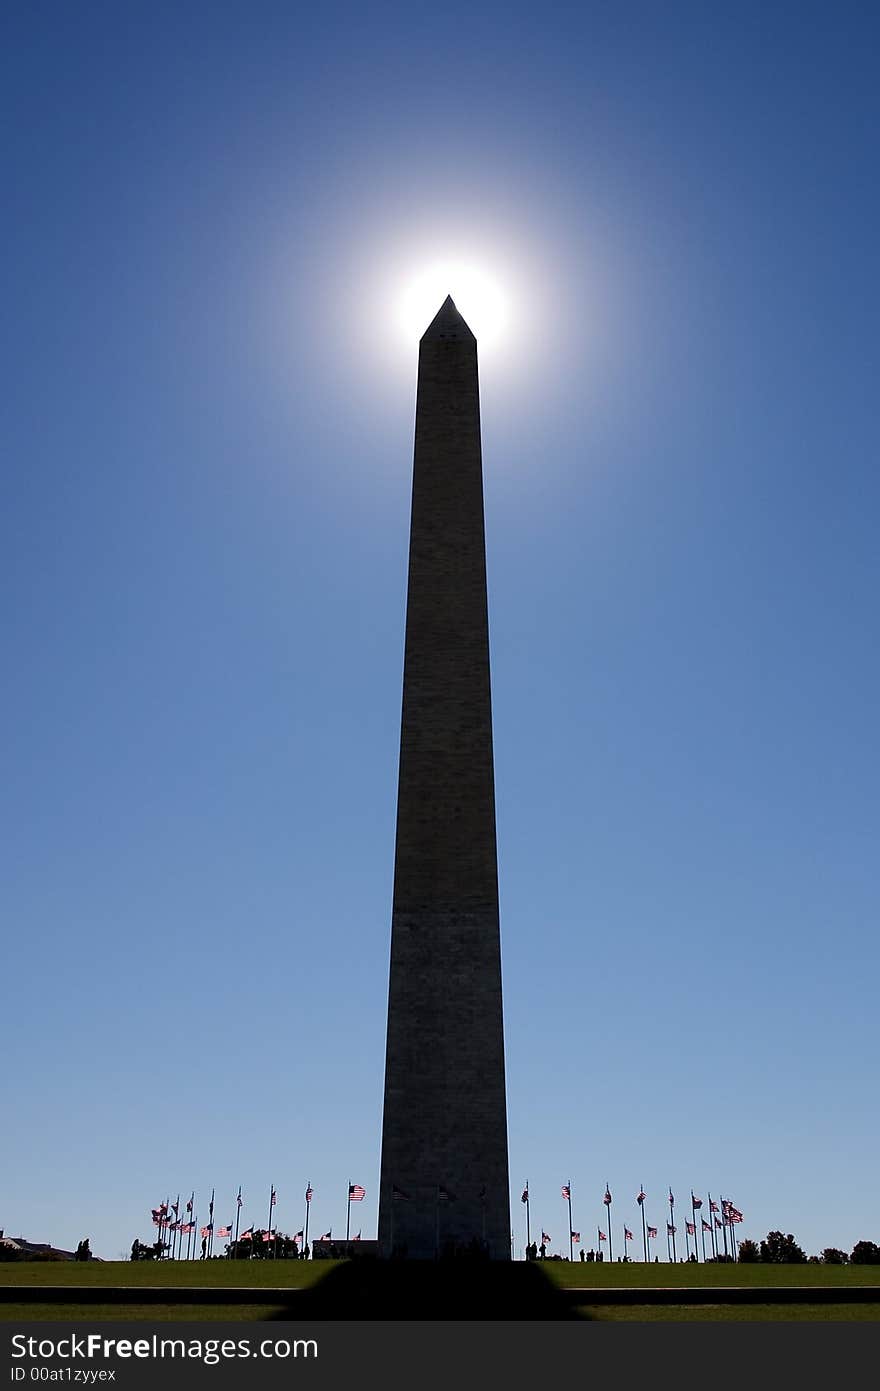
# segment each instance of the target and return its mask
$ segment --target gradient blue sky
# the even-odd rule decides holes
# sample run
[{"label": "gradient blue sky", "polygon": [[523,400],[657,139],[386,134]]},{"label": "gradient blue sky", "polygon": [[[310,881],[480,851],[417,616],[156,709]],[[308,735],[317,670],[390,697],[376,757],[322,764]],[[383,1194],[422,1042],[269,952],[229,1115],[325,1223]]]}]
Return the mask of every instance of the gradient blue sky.
[{"label": "gradient blue sky", "polygon": [[3,1077],[2,1214],[5,1231],[116,1256],[150,1233],[149,1206],[195,1187],[201,1216],[212,1184],[223,1223],[242,1183],[245,1221],[263,1221],[272,1182],[282,1228],[301,1227],[306,1180],[315,1186],[311,1231],[344,1231],[346,1181],[367,1187],[354,1227],[375,1234],[417,342],[403,342],[393,314],[406,268],[439,251],[469,251],[511,289],[508,351],[481,360],[513,1220],[522,1246],[521,1186],[531,1181],[533,1226],[568,1244],[560,1184],[572,1179],[575,1225],[593,1240],[606,1179],[615,1195],[616,1246],[644,1182],[650,1220],[663,1227],[665,1190],[730,1195],[746,1215],[741,1236],[791,1230],[809,1252],[880,1236],[877,1189],[878,496],[877,11],[863,4],[297,5],[14,3],[4,8],[3,435]]}]

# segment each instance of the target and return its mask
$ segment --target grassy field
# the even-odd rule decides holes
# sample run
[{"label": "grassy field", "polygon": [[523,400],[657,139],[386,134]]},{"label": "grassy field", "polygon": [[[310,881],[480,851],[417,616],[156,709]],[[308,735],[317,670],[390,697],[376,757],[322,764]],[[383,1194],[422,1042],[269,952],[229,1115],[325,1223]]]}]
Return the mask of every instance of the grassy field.
[{"label": "grassy field", "polygon": [[54,1321],[87,1324],[108,1321],[145,1320],[156,1323],[188,1321],[238,1321],[253,1322],[279,1317],[289,1317],[275,1306],[265,1305],[196,1305],[80,1304],[0,1303],[0,1322]]},{"label": "grassy field", "polygon": [[[253,1261],[233,1262],[220,1260],[208,1262],[3,1263],[0,1267],[0,1285],[8,1287],[0,1307],[0,1320],[36,1320],[83,1321],[143,1319],[161,1322],[196,1320],[258,1321],[280,1316],[276,1306],[260,1298],[260,1290],[304,1288],[328,1273],[340,1262]],[[568,1288],[636,1290],[654,1288],[704,1289],[714,1287],[765,1289],[767,1301],[744,1306],[727,1303],[665,1305],[627,1304],[590,1305],[587,1295],[580,1312],[597,1321],[745,1321],[880,1321],[880,1270],[879,1266],[642,1264],[543,1262],[541,1269],[556,1284]],[[50,1286],[88,1286],[93,1289],[114,1287],[167,1289],[173,1302],[173,1289],[253,1289],[253,1301],[246,1304],[109,1303],[78,1303],[71,1288],[71,1303],[28,1302],[15,1299],[14,1287],[35,1289]],[[851,1288],[864,1285],[877,1290],[877,1303],[774,1303],[773,1288],[782,1286]]]},{"label": "grassy field", "polygon": [[820,1264],[770,1264],[622,1263],[557,1262],[545,1261],[541,1267],[559,1286],[570,1288],[646,1288],[669,1287],[694,1288],[717,1287],[756,1287],[793,1286],[803,1287],[828,1286],[842,1287],[865,1286],[877,1287],[880,1301],[880,1266],[865,1265],[839,1266]]},{"label": "grassy field", "polygon": [[[327,1261],[215,1261],[201,1262],[64,1262],[0,1263],[0,1286],[64,1286],[68,1285],[187,1288],[299,1288],[312,1284],[341,1262]],[[880,1266],[839,1266],[819,1264],[767,1265],[761,1264],[575,1263],[548,1261],[541,1263],[541,1270],[558,1285],[569,1288],[675,1288],[796,1286],[877,1287],[880,1302]]]},{"label": "grassy field", "polygon": [[880,1304],[776,1304],[768,1303],[746,1306],[718,1305],[655,1306],[651,1305],[609,1306],[584,1310],[590,1319],[598,1321],[672,1322],[714,1321],[719,1322],[754,1322],[759,1321],[818,1322],[880,1321]]},{"label": "grassy field", "polygon": [[63,1286],[72,1285],[182,1288],[193,1287],[299,1288],[312,1283],[339,1263],[331,1261],[235,1261],[218,1260],[214,1261],[110,1262],[40,1262],[0,1263],[0,1286]]}]

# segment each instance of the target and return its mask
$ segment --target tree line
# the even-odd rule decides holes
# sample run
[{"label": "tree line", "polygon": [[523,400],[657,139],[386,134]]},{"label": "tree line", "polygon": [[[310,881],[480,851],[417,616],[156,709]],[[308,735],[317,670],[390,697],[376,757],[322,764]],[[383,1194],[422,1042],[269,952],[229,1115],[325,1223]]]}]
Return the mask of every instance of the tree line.
[{"label": "tree line", "polygon": [[820,1263],[837,1265],[850,1264],[880,1264],[880,1246],[869,1240],[859,1240],[854,1246],[852,1252],[848,1254],[841,1249],[833,1247],[825,1248],[820,1255],[807,1256],[792,1234],[785,1235],[780,1231],[772,1231],[759,1243],[746,1238],[739,1243],[739,1261],[747,1263]]}]

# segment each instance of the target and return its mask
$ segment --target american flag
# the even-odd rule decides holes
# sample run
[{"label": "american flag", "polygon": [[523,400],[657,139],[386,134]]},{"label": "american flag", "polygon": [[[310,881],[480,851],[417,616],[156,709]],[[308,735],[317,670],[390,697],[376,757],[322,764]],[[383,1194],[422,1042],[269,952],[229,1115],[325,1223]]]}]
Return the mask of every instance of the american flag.
[{"label": "american flag", "polygon": [[667,1222],[667,1235],[674,1235],[677,1229],[671,1222]]},{"label": "american flag", "polygon": [[722,1229],[723,1225],[722,1221],[717,1215],[714,1219],[716,1229]]},{"label": "american flag", "polygon": [[605,1196],[604,1194],[603,1203],[606,1205],[610,1205],[612,1201],[612,1196],[609,1188],[606,1184]]},{"label": "american flag", "polygon": [[359,1230],[357,1234],[354,1238],[351,1238],[355,1241],[360,1241],[361,1239],[361,1231]]},{"label": "american flag", "polygon": [[365,1188],[357,1184],[349,1184],[349,1201],[359,1201],[365,1198]]},{"label": "american flag", "polygon": [[528,1203],[529,1199],[529,1193],[528,1186],[526,1186],[523,1191],[521,1197],[521,1203]]},{"label": "american flag", "polygon": [[643,1188],[640,1187],[640,1191],[638,1195],[636,1200],[639,1205],[643,1203],[646,1197],[646,1194]]},{"label": "american flag", "polygon": [[570,1233],[571,1239],[573,1242],[579,1244],[581,1240],[581,1236],[580,1232],[572,1231]]},{"label": "american flag", "polygon": [[301,1229],[298,1233],[296,1233],[293,1239],[296,1242],[300,1241],[304,1236],[304,1230]]},{"label": "american flag", "polygon": [[716,1213],[720,1210],[717,1203],[710,1199],[709,1206],[711,1212]]},{"label": "american flag", "polygon": [[711,1232],[712,1228],[711,1224],[704,1218],[701,1219],[703,1233],[704,1232]]},{"label": "american flag", "polygon": [[270,1201],[270,1207],[276,1204],[277,1200],[277,1196],[273,1186],[271,1190]]},{"label": "american flag", "polygon": [[238,1191],[236,1202],[239,1209],[242,1205],[241,1186]]},{"label": "american flag", "polygon": [[599,1229],[598,1230],[598,1238],[600,1242],[607,1240],[606,1234]]},{"label": "american flag", "polygon": [[227,1237],[231,1235],[233,1229],[231,1225],[230,1225],[219,1228],[217,1234],[219,1238]]},{"label": "american flag", "polygon": [[657,1236],[658,1229],[655,1227],[647,1226],[647,1237],[654,1240]]},{"label": "american flag", "polygon": [[551,1237],[547,1233],[542,1230],[542,1243],[546,1245],[551,1243]]},{"label": "american flag", "polygon": [[692,1196],[692,1207],[697,1210],[701,1209],[702,1205],[702,1199]]},{"label": "american flag", "polygon": [[171,1207],[174,1212],[176,1218],[179,1214],[179,1198],[178,1201],[171,1205]]},{"label": "american flag", "polygon": [[200,1234],[202,1238],[207,1238],[212,1230],[211,1225],[206,1225],[208,1226],[203,1226],[200,1230]]},{"label": "american flag", "polygon": [[186,1203],[186,1210],[188,1213],[192,1213],[193,1207],[193,1197]]},{"label": "american flag", "polygon": [[331,1240],[331,1231],[328,1230],[328,1232],[319,1237],[319,1240],[323,1241],[327,1240]]},{"label": "american flag", "polygon": [[191,1221],[182,1224],[180,1229],[183,1234],[189,1234],[193,1232],[195,1228],[195,1224]]},{"label": "american flag", "polygon": [[252,1227],[240,1233],[240,1240],[252,1239],[253,1235],[253,1229]]},{"label": "american flag", "polygon": [[625,1225],[624,1232],[625,1240],[629,1241],[633,1240],[633,1234]]},{"label": "american flag", "polygon": [[570,1185],[563,1185],[561,1189],[561,1194],[564,1199],[569,1200],[571,1195],[570,1192]]},{"label": "american flag", "polygon": [[744,1219],[742,1213],[731,1204],[728,1209],[728,1217],[731,1224],[741,1223]]},{"label": "american flag", "polygon": [[670,1206],[674,1205],[674,1197],[670,1186],[669,1193],[669,1199],[668,1199]]},{"label": "american flag", "polygon": [[686,1227],[688,1235],[696,1235],[696,1230],[695,1225],[693,1222],[686,1219]]},{"label": "american flag", "polygon": [[311,1202],[313,1195],[313,1190],[310,1184],[307,1187],[305,1194],[305,1200],[307,1204]]}]

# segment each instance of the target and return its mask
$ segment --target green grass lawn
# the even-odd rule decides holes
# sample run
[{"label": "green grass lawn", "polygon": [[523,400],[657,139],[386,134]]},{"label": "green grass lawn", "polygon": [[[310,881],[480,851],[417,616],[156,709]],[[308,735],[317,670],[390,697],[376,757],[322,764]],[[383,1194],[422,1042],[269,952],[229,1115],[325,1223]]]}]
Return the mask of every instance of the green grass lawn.
[{"label": "green grass lawn", "polygon": [[[206,1262],[1,1263],[0,1284],[7,1287],[0,1309],[1,1320],[55,1320],[79,1323],[106,1320],[143,1319],[161,1323],[199,1320],[256,1322],[278,1316],[280,1310],[259,1293],[273,1288],[301,1289],[330,1272],[339,1262],[256,1261],[240,1262],[219,1260]],[[767,1290],[767,1302],[742,1306],[722,1302],[698,1305],[591,1304],[587,1294],[581,1312],[597,1321],[738,1321],[880,1321],[880,1266],[687,1264],[581,1263],[543,1262],[540,1269],[560,1286],[601,1289],[744,1287]],[[773,1286],[797,1286],[805,1289],[822,1285],[843,1289],[866,1285],[877,1290],[877,1303],[795,1304],[773,1302]],[[74,1286],[168,1289],[170,1303],[109,1303],[78,1303]],[[253,1289],[253,1299],[246,1304],[175,1304],[173,1290],[196,1287]],[[27,1302],[15,1298],[15,1287],[37,1289],[49,1286],[71,1287],[71,1303]],[[290,1308],[281,1317],[292,1317]]]},{"label": "green grass lawn", "polygon": [[[300,1288],[328,1273],[339,1261],[233,1261],[219,1260],[202,1262],[62,1262],[0,1263],[0,1286],[86,1285],[90,1286],[252,1288]],[[880,1301],[880,1266],[839,1266],[816,1264],[777,1265],[761,1264],[576,1263],[544,1261],[540,1269],[560,1286],[590,1288],[703,1287],[844,1286],[877,1286]]]},{"label": "green grass lawn", "polygon": [[312,1283],[340,1263],[332,1261],[261,1260],[245,1261],[217,1260],[213,1261],[73,1262],[0,1262],[0,1286],[66,1286],[193,1287],[298,1288]]},{"label": "green grass lawn", "polygon": [[550,1278],[562,1287],[599,1288],[641,1288],[678,1287],[687,1288],[722,1287],[825,1286],[877,1286],[880,1301],[880,1266],[864,1265],[787,1264],[691,1263],[593,1263],[544,1261],[541,1267]]},{"label": "green grass lawn", "polygon": [[[237,1321],[254,1322],[282,1316],[282,1311],[272,1305],[196,1305],[80,1304],[0,1303],[0,1322],[54,1321],[75,1323],[80,1325],[108,1321],[144,1320],[155,1323],[187,1321]],[[290,1314],[285,1312],[284,1317],[289,1318]]]},{"label": "green grass lawn", "polygon": [[736,1322],[776,1321],[791,1322],[829,1322],[880,1321],[880,1304],[779,1304],[768,1303],[744,1306],[724,1305],[695,1305],[667,1306],[639,1305],[588,1307],[583,1311],[594,1321],[677,1322],[711,1321]]}]

